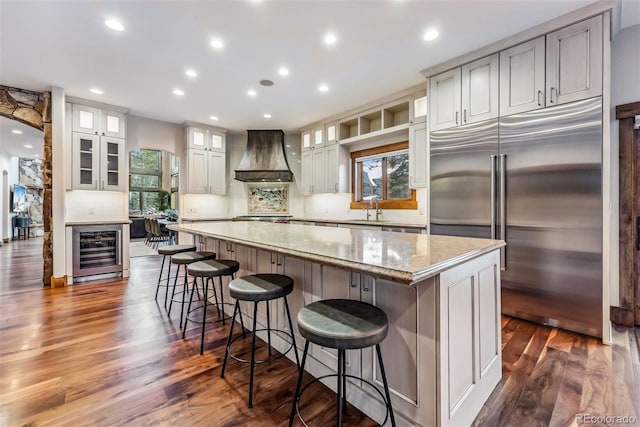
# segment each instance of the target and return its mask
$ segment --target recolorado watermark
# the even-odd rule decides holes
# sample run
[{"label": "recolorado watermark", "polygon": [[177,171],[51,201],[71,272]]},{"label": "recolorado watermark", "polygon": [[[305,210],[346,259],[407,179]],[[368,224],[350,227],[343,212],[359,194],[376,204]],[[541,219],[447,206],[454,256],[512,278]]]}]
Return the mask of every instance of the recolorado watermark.
[{"label": "recolorado watermark", "polygon": [[581,414],[576,414],[576,422],[579,424],[609,424],[607,425],[616,424],[622,425],[627,424],[636,424],[637,420],[637,417],[633,415],[600,415],[585,413]]}]

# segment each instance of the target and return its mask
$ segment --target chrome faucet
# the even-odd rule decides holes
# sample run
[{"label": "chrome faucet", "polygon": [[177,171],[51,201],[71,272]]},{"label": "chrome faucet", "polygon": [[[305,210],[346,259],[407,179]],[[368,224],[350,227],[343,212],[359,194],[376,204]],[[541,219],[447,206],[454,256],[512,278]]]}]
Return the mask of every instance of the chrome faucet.
[{"label": "chrome faucet", "polygon": [[382,215],[382,211],[379,207],[379,203],[380,199],[378,196],[376,196],[369,200],[369,204],[367,208],[366,207],[367,219],[368,222],[370,216],[369,211],[369,209],[374,209],[374,201],[375,203],[375,221],[380,221],[380,216]]}]

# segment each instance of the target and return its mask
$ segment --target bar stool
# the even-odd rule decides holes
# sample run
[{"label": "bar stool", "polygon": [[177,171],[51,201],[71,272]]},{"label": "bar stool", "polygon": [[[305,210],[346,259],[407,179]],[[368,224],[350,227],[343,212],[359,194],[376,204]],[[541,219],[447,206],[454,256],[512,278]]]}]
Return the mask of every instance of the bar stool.
[{"label": "bar stool", "polygon": [[[300,310],[297,318],[299,331],[306,340],[295,393],[288,426],[292,427],[295,414],[302,420],[299,410],[299,401],[302,394],[310,385],[324,378],[337,376],[337,425],[341,426],[343,409],[346,405],[346,377],[353,378],[368,384],[377,392],[385,403],[387,411],[383,424],[390,418],[392,426],[396,427],[389,390],[379,343],[387,336],[389,320],[385,312],[376,306],[355,300],[341,299],[329,299],[311,303]],[[349,349],[361,349],[375,345],[378,361],[384,385],[385,396],[370,382],[358,377],[346,374],[345,352]],[[304,369],[310,341],[321,346],[338,350],[338,359],[337,374],[324,375],[311,381],[301,390]]]},{"label": "bar stool", "polygon": [[[201,306],[192,310],[202,309],[202,322],[200,354],[203,354],[207,306],[209,305],[208,296],[209,281],[212,285],[212,289],[219,319],[224,325],[226,320],[232,318],[224,314],[224,292],[222,278],[224,276],[230,276],[234,280],[235,274],[239,269],[239,263],[234,260],[209,260],[195,262],[187,266],[187,270],[188,274],[194,277],[194,280],[190,295],[182,338],[185,338],[188,321],[197,322],[196,320],[190,320],[189,315],[192,311],[191,307],[193,300],[194,292],[197,286],[197,278],[200,277],[203,289],[203,298]],[[215,287],[215,277],[218,277],[221,302],[220,304],[218,300],[218,294]],[[244,332],[244,325],[242,317],[240,315],[241,324]]]},{"label": "bar stool", "polygon": [[[283,356],[293,349],[297,365],[300,366],[289,308],[286,296],[293,291],[294,284],[293,279],[287,276],[278,274],[254,274],[232,280],[229,284],[229,290],[230,296],[236,299],[233,317],[228,337],[224,359],[220,377],[224,377],[228,356],[242,363],[250,363],[250,373],[248,407],[253,408],[253,389],[255,365],[261,363],[274,360]],[[239,336],[233,339],[233,331],[236,315],[240,310],[239,301],[253,302],[253,320],[251,354],[250,362],[231,353],[231,345]],[[267,336],[269,357],[256,362],[255,357],[256,332],[266,330],[257,328],[257,309],[260,301],[265,301],[267,308]],[[281,330],[271,329],[270,322],[269,301],[283,297],[290,330],[290,333]],[[271,345],[271,330],[277,331],[291,338],[290,347],[278,356],[272,358]]]},{"label": "bar stool", "polygon": [[[156,301],[157,299],[160,287],[162,286],[166,287],[164,306],[166,307],[168,296],[168,292],[170,276],[171,266],[171,259],[173,255],[184,252],[196,251],[196,245],[170,245],[161,247],[157,249],[158,254],[163,255],[161,269],[159,274],[155,297]],[[165,262],[168,255],[169,259],[168,268],[166,280],[162,278]],[[164,280],[165,284],[161,286],[161,282]]]},{"label": "bar stool", "polygon": [[[170,317],[173,302],[176,301],[181,303],[180,323],[180,328],[182,328],[182,323],[184,314],[185,294],[189,291],[188,280],[187,266],[195,262],[215,259],[217,255],[213,252],[199,251],[191,251],[189,252],[183,252],[173,255],[171,259],[171,264],[177,264],[177,268],[172,291],[172,295],[169,307],[168,314]],[[180,293],[183,297],[179,300],[176,300],[175,296],[178,278],[181,266],[184,266],[184,277],[183,288]]]}]

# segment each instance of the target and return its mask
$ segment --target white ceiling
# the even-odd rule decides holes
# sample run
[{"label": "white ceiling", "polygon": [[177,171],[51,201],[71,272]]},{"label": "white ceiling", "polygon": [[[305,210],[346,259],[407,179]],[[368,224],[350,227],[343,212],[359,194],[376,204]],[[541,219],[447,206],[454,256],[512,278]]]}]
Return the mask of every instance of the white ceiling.
[{"label": "white ceiling", "polygon": [[[131,114],[178,123],[188,120],[216,125],[234,131],[252,128],[279,128],[291,130],[423,82],[424,78],[419,71],[589,4],[591,0],[382,0],[304,1],[300,0],[162,1],[139,0],[119,1],[0,1],[0,84],[43,91],[53,86],[63,87],[68,96],[88,99],[128,108]],[[114,32],[104,25],[104,20],[114,16],[126,26],[123,32]],[[328,48],[321,40],[329,29],[339,36],[336,45]],[[423,40],[423,33],[432,26],[438,29],[440,37],[431,43]],[[226,46],[218,52],[209,43],[214,36],[223,39]],[[290,74],[286,79],[276,73],[281,64],[290,67]],[[186,67],[197,69],[198,77],[192,80],[185,76]],[[276,84],[271,87],[259,86],[260,79],[272,79]],[[316,90],[320,83],[329,84],[329,91],[322,93]],[[103,96],[88,92],[93,86],[103,89]],[[185,91],[183,98],[172,95],[174,87]],[[248,97],[246,93],[251,87],[259,93],[255,98]],[[263,119],[263,113],[271,113],[272,119]],[[220,117],[216,123],[208,118],[212,115]]]},{"label": "white ceiling", "polygon": [[[12,156],[32,158],[36,155],[43,156],[43,141],[44,137],[43,132],[32,127],[10,119],[0,116],[0,150],[5,152]],[[23,134],[16,134],[12,132],[14,130],[21,131]],[[31,147],[25,147],[25,145],[31,145]]]}]

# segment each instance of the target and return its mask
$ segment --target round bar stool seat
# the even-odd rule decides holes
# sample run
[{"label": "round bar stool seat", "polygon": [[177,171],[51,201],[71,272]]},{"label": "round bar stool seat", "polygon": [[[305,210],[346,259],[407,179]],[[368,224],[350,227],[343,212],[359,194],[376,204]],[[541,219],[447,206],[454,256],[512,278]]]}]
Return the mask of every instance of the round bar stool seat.
[{"label": "round bar stool seat", "polygon": [[160,246],[157,250],[158,254],[171,256],[183,252],[196,252],[196,246],[194,245],[182,244],[184,245],[168,245]]},{"label": "round bar stool seat", "polygon": [[[171,301],[169,307],[168,314],[170,317],[173,302],[176,301],[181,303],[180,328],[182,327],[184,313],[185,295],[189,292],[187,266],[195,262],[209,260],[217,258],[215,252],[201,251],[188,251],[177,253],[171,256],[171,263],[177,265],[177,269],[172,292]],[[176,293],[177,281],[181,266],[184,266],[184,278],[182,291],[177,293],[182,296],[180,299],[176,299]]]},{"label": "round bar stool seat", "polygon": [[[276,274],[255,274],[234,279],[229,284],[229,293],[236,301],[220,377],[223,378],[229,356],[240,362],[250,363],[250,373],[248,407],[253,408],[253,389],[255,365],[263,362],[267,362],[286,355],[289,351],[294,350],[297,366],[300,366],[287,297],[294,290],[294,282],[292,278],[284,275]],[[231,344],[241,337],[232,338],[236,314],[240,312],[239,301],[253,302],[253,322],[251,352],[251,360],[241,359],[231,353]],[[269,301],[283,298],[290,332],[276,329],[271,329],[270,322]],[[277,331],[291,339],[290,346],[278,356],[272,358],[271,341],[271,331]],[[256,343],[256,332],[267,330],[267,347],[269,358],[257,361],[255,357]],[[266,302],[267,328],[257,329],[257,310],[259,302]]]},{"label": "round bar stool seat", "polygon": [[[328,299],[314,302],[304,307],[299,311],[297,319],[299,332],[306,340],[299,373],[297,385],[290,416],[289,426],[293,426],[293,421],[296,413],[301,419],[298,406],[301,395],[309,386],[315,382],[328,377],[337,377],[337,425],[341,426],[343,409],[346,408],[346,378],[349,377],[368,384],[377,392],[386,405],[387,413],[382,425],[390,418],[392,427],[396,425],[392,407],[390,395],[379,343],[385,339],[388,333],[389,321],[385,312],[376,306],[361,301],[344,299]],[[384,388],[385,396],[370,382],[346,373],[346,350],[367,348],[375,345]],[[328,348],[338,349],[338,365],[337,374],[331,374],[322,376],[313,380],[301,389],[302,381],[309,343],[313,343]]]},{"label": "round bar stool seat", "polygon": [[298,327],[301,334],[304,338],[324,347],[339,349],[359,349],[369,347],[378,344],[387,336],[389,321],[384,311],[373,305],[354,300],[340,299],[331,299],[312,303],[302,308],[298,314]]},{"label": "round bar stool seat", "polygon": [[[229,276],[233,279],[236,272],[239,271],[240,265],[237,261],[222,259],[220,260],[211,259],[203,261],[197,261],[187,265],[187,273],[194,278],[194,286],[192,286],[190,298],[185,319],[185,325],[183,331],[183,339],[185,337],[188,321],[199,322],[189,318],[189,314],[196,310],[203,309],[201,324],[202,324],[201,337],[200,354],[203,354],[204,342],[205,326],[207,322],[206,318],[207,306],[212,305],[216,306],[219,319],[215,321],[220,321],[224,324],[229,317],[225,316],[224,309],[225,304],[224,299],[224,292],[222,280],[222,276]],[[196,308],[192,309],[193,296],[196,289],[198,276],[202,279],[203,295],[202,304]],[[209,303],[208,297],[209,281],[212,283],[212,289],[215,300],[213,304]],[[214,277],[219,277],[219,288],[221,303],[218,300],[218,293],[215,286]],[[244,330],[244,325],[241,316],[241,322]]]},{"label": "round bar stool seat", "polygon": [[294,280],[287,276],[278,274],[256,274],[239,278],[232,281],[229,285],[229,292],[231,297],[245,301],[267,301],[283,297],[293,292]]},{"label": "round bar stool seat", "polygon": [[[170,277],[171,267],[171,257],[177,253],[195,251],[197,246],[193,245],[167,245],[158,248],[157,250],[158,254],[163,255],[161,268],[159,274],[155,297],[157,299],[160,287],[166,287],[164,304],[165,308],[167,303]],[[167,266],[167,271],[166,278],[163,279],[163,275],[164,267],[167,256],[169,257],[169,262]]]}]

